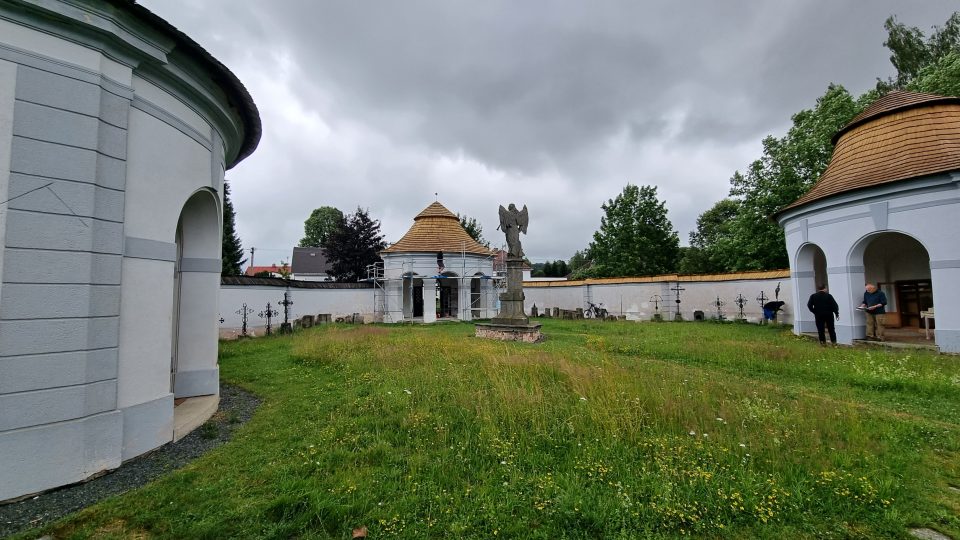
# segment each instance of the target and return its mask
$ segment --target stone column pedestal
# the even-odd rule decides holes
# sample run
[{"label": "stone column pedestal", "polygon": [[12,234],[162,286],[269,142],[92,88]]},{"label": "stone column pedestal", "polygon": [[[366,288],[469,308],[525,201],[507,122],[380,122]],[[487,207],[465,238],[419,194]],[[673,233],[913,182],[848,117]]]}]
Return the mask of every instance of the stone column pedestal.
[{"label": "stone column pedestal", "polygon": [[499,295],[500,303],[500,310],[496,317],[492,319],[492,324],[521,326],[529,324],[529,320],[524,311],[524,296],[522,285],[524,260],[515,258],[511,258],[506,260],[507,282],[507,291]]},{"label": "stone column pedestal", "polygon": [[519,341],[531,343],[539,342],[543,340],[539,324],[531,324],[524,311],[524,295],[522,285],[523,269],[524,261],[519,258],[511,258],[506,261],[507,273],[507,291],[500,295],[500,312],[492,319],[490,324],[476,324],[476,336],[491,339],[495,339],[507,341]]}]

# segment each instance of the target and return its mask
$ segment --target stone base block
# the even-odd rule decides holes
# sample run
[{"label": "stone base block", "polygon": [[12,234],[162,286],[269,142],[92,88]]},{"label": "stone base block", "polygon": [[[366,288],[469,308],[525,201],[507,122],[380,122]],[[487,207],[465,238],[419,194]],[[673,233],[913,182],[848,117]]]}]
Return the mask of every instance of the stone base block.
[{"label": "stone base block", "polygon": [[98,473],[118,467],[121,463],[122,425],[122,413],[118,410],[72,420],[0,433],[0,456],[2,460],[0,467],[0,502],[83,480]]},{"label": "stone base block", "polygon": [[516,341],[528,343],[537,343],[544,341],[544,335],[540,332],[541,324],[530,324],[521,326],[479,323],[475,325],[475,337],[505,341]]}]

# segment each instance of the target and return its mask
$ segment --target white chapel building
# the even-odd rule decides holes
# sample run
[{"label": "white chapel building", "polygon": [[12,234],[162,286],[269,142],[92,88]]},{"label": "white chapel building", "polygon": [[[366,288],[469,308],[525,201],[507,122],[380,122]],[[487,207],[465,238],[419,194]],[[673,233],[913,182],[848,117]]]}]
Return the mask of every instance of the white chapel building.
[{"label": "white chapel building", "polygon": [[200,400],[203,419],[215,411],[219,393],[217,338],[224,172],[253,152],[262,133],[258,112],[247,90],[230,71],[186,35],[132,0],[7,0],[0,3],[0,501],[80,481],[171,441],[175,436],[175,399]]},{"label": "white chapel building", "polygon": [[785,228],[787,251],[790,258],[796,333],[815,331],[813,316],[803,307],[818,283],[826,284],[841,307],[837,327],[838,341],[848,344],[865,336],[864,314],[855,308],[861,304],[865,282],[876,283],[888,298],[886,326],[920,331],[927,317],[933,321],[935,344],[944,352],[960,352],[960,144],[960,98],[898,91],[880,98],[834,136],[835,149],[829,166],[809,192],[777,214],[778,223]]},{"label": "white chapel building", "polygon": [[416,216],[413,225],[401,239],[380,253],[383,263],[382,279],[378,285],[376,302],[385,322],[418,322],[431,323],[440,320],[468,320],[492,318],[497,312],[497,282],[501,278],[494,274],[494,252],[474,240],[462,227],[457,216],[438,202],[434,202]]}]

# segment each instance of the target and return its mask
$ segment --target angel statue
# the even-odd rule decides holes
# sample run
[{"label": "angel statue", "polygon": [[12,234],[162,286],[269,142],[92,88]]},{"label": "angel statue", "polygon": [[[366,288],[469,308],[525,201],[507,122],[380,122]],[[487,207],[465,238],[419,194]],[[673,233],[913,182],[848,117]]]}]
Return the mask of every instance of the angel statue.
[{"label": "angel statue", "polygon": [[512,202],[507,210],[500,204],[499,209],[500,224],[497,230],[501,230],[505,233],[508,250],[508,258],[523,258],[523,253],[520,240],[520,232],[527,233],[528,219],[528,212],[525,204],[522,210],[518,210]]}]

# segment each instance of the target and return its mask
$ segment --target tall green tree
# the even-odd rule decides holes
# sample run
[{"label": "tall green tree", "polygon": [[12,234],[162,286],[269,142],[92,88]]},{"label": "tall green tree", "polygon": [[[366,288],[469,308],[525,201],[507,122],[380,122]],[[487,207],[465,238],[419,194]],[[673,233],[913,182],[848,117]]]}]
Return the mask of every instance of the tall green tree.
[{"label": "tall green tree", "polygon": [[877,88],[854,99],[842,86],[830,84],[813,109],[801,111],[792,116],[792,127],[783,138],[769,136],[763,140],[763,155],[743,172],[737,171],[731,179],[730,195],[739,206],[737,215],[722,227],[715,229],[719,235],[704,237],[705,243],[693,242],[684,252],[680,271],[695,273],[720,270],[731,271],[776,269],[789,267],[782,229],[769,218],[809,190],[828,165],[833,151],[832,136],[882,94],[895,89],[905,89],[960,97],[960,12],[956,12],[940,27],[934,27],[929,39],[917,28],[904,25],[891,16],[885,23],[887,38],[884,44],[889,50],[896,75],[886,80],[877,79]]},{"label": "tall green tree", "polygon": [[385,247],[384,238],[380,231],[380,221],[369,218],[369,212],[358,207],[355,213],[341,218],[339,224],[327,237],[326,241],[322,246],[325,250],[332,267],[331,274],[337,281],[355,281],[365,278],[367,274],[366,270],[368,265],[381,261],[379,254]]},{"label": "tall green tree", "polygon": [[457,216],[460,224],[469,235],[478,243],[486,247],[490,247],[490,242],[485,239],[482,234],[482,227],[476,219],[468,216],[466,214],[462,215],[458,213]]},{"label": "tall green tree", "polygon": [[690,246],[684,250],[678,269],[679,273],[694,274],[729,272],[733,270],[731,248],[729,240],[731,235],[732,225],[740,211],[740,203],[736,200],[725,198],[700,215],[697,220],[696,229],[689,234]]},{"label": "tall green tree", "polygon": [[323,206],[319,208],[314,209],[304,224],[304,236],[299,243],[299,247],[322,247],[330,234],[339,226],[344,215],[339,209],[329,206]]},{"label": "tall green tree", "polygon": [[[920,90],[910,84],[926,71],[929,79],[929,69],[937,70],[934,66],[940,65],[949,55],[960,53],[960,12],[955,12],[947,20],[943,26],[934,26],[929,39],[918,27],[909,27],[897,21],[895,16],[888,17],[884,25],[888,35],[883,44],[891,51],[890,60],[897,72],[895,76],[889,78],[885,81],[878,79],[877,90],[883,93],[896,89],[905,89]],[[951,93],[947,95],[958,95]]]},{"label": "tall green tree", "polygon": [[241,275],[241,267],[246,261],[241,241],[236,231],[235,222],[235,212],[230,197],[229,184],[225,182],[223,186],[223,220],[222,251],[221,258],[222,264],[221,275],[233,276],[234,275]]},{"label": "tall green tree", "polygon": [[605,213],[601,221],[600,229],[595,232],[589,249],[594,261],[592,274],[597,277],[652,275],[675,271],[679,253],[679,238],[668,217],[665,203],[657,199],[657,187],[628,184],[620,195],[601,206]]},{"label": "tall green tree", "polygon": [[855,100],[843,86],[830,84],[813,109],[801,111],[792,116],[793,125],[783,138],[769,136],[763,140],[763,156],[751,164],[744,173],[736,172],[731,179],[730,196],[739,202],[739,210],[735,219],[730,223],[728,248],[732,257],[728,263],[730,271],[779,269],[788,267],[783,229],[770,218],[777,211],[793,202],[808,190],[828,165],[833,151],[832,135],[877,98],[877,93],[873,90]]},{"label": "tall green tree", "polygon": [[940,58],[937,62],[922,69],[917,76],[908,86],[908,90],[960,97],[960,52],[952,52]]},{"label": "tall green tree", "polygon": [[583,268],[587,267],[590,263],[588,255],[588,250],[577,250],[573,255],[568,262],[568,269],[569,273],[574,274]]}]

